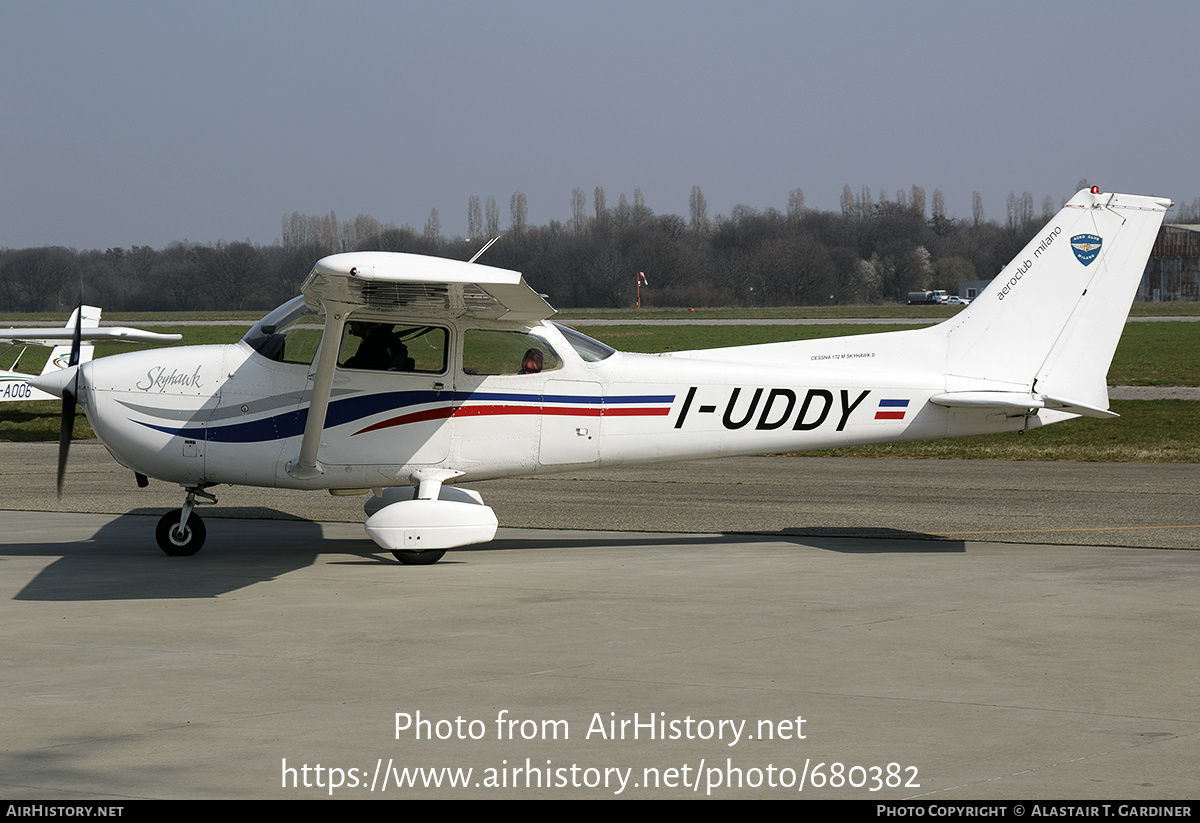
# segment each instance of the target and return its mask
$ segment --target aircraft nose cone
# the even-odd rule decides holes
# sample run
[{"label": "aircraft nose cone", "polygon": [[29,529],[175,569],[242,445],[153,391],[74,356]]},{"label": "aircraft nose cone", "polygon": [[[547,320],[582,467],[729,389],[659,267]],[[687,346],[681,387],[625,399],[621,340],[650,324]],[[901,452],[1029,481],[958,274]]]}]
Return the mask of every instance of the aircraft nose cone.
[{"label": "aircraft nose cone", "polygon": [[62,398],[65,389],[74,389],[75,379],[80,366],[72,366],[63,369],[43,374],[29,380],[30,385],[40,390]]}]

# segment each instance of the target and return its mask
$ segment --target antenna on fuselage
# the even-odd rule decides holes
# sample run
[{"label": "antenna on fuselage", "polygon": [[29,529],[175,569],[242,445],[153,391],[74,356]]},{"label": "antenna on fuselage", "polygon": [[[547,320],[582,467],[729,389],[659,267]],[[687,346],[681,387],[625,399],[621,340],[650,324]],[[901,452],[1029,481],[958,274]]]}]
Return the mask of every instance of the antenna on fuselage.
[{"label": "antenna on fuselage", "polygon": [[467,263],[473,263],[497,241],[500,236],[498,235],[486,243]]}]

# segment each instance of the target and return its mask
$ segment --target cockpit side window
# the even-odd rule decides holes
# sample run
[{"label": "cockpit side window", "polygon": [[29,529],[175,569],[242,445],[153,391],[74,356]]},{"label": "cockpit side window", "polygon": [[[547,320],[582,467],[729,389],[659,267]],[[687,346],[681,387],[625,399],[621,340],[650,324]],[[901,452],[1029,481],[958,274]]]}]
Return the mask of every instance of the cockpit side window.
[{"label": "cockpit side window", "polygon": [[353,321],[346,324],[338,361],[341,368],[380,371],[392,371],[437,374],[446,371],[448,344],[448,333],[445,328],[434,326],[418,326],[385,322]]},{"label": "cockpit side window", "polygon": [[482,376],[535,374],[562,368],[561,359],[547,341],[530,333],[486,330],[467,330],[464,337],[462,367],[465,374]]}]

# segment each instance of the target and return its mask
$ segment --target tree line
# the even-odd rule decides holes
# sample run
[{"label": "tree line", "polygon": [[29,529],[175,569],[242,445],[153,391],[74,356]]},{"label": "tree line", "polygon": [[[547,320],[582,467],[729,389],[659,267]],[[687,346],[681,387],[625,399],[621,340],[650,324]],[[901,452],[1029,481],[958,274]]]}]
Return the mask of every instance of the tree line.
[{"label": "tree line", "polygon": [[[642,288],[643,306],[753,306],[855,304],[903,301],[909,291],[934,287],[956,293],[958,282],[989,279],[1022,248],[1056,208],[1051,198],[1044,198],[1036,215],[1031,194],[1009,195],[1005,222],[985,220],[980,194],[975,191],[971,218],[947,217],[940,190],[927,199],[921,186],[889,193],[845,186],[839,213],[807,209],[801,189],[791,191],[786,212],[737,205],[728,214],[710,218],[702,190],[692,187],[688,216],[652,213],[638,189],[611,207],[604,189],[572,190],[568,219],[539,226],[528,224],[526,195],[518,191],[509,199],[509,225],[503,228],[496,198],[471,197],[467,206],[468,237],[443,238],[436,208],[420,231],[361,215],[343,222],[334,215],[284,215],[280,240],[268,246],[236,241],[201,245],[180,241],[158,250],[145,246],[80,251],[59,247],[0,249],[0,312],[64,311],[74,305],[81,276],[86,301],[112,311],[265,310],[293,296],[316,260],[336,252],[364,250],[400,251],[469,260],[489,237],[502,235],[479,262],[523,272],[528,282],[559,308],[632,306],[638,272],[644,272],[650,286]],[[1200,197],[1175,217],[1200,219]]]}]

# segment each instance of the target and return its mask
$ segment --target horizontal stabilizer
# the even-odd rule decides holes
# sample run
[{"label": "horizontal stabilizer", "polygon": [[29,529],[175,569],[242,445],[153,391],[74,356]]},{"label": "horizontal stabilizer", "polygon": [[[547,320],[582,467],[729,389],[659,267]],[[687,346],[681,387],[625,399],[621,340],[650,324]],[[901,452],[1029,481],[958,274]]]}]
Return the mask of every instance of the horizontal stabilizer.
[{"label": "horizontal stabilizer", "polygon": [[1046,408],[1063,411],[1083,416],[1104,419],[1116,418],[1120,416],[1112,411],[1076,401],[1047,395],[1043,395]]},{"label": "horizontal stabilizer", "polygon": [[939,394],[932,397],[929,401],[940,406],[955,408],[994,409],[1000,411],[1009,411],[1017,413],[1032,414],[1042,408],[1062,411],[1077,415],[1104,419],[1120,417],[1116,413],[1091,405],[1076,401],[1034,393],[983,391],[964,391]]}]

